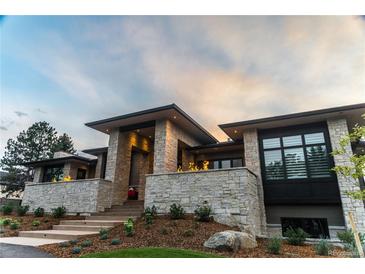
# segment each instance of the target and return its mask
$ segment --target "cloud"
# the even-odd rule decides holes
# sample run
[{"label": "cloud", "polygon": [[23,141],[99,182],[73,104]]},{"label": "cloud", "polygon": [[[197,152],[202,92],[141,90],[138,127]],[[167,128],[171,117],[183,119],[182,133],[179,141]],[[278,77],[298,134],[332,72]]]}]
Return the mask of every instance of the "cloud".
[{"label": "cloud", "polygon": [[18,111],[14,111],[14,112],[18,117],[27,116],[28,116],[28,114],[24,112]]},{"label": "cloud", "polygon": [[44,114],[48,113],[46,111],[41,109],[42,108],[36,108],[35,111],[40,113]]},{"label": "cloud", "polygon": [[8,129],[8,128],[4,126],[0,126],[0,130],[7,131]]}]

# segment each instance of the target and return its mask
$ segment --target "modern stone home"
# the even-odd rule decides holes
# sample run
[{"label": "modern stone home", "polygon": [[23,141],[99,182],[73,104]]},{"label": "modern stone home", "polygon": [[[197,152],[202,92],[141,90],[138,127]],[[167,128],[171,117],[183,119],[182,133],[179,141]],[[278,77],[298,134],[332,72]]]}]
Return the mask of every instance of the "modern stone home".
[{"label": "modern stone home", "polygon": [[[155,205],[159,213],[168,213],[171,203],[180,203],[188,213],[192,213],[197,206],[207,201],[213,210],[216,221],[231,225],[237,225],[257,235],[280,235],[290,226],[301,227],[314,237],[335,237],[337,231],[349,228],[348,213],[353,212],[358,229],[365,233],[365,213],[363,201],[354,201],[346,195],[346,191],[359,189],[361,183],[338,177],[330,169],[337,164],[347,164],[347,159],[342,156],[331,157],[331,150],[339,146],[339,140],[356,124],[365,124],[361,116],[365,111],[365,104],[359,104],[218,125],[230,137],[228,142],[220,142],[176,105],[174,104],[88,123],[85,125],[110,136],[108,147],[84,150],[85,154],[75,155],[59,152],[51,159],[25,164],[35,168],[34,181],[26,184],[23,205],[29,205],[31,209],[42,207],[47,211],[59,206],[65,206],[70,214],[89,214],[105,211],[113,206],[125,204],[128,197],[128,190],[138,191],[138,198],[145,207]],[[363,141],[348,147],[348,152],[363,151]],[[205,170],[193,171],[188,167],[192,163],[201,168],[205,165]]]}]

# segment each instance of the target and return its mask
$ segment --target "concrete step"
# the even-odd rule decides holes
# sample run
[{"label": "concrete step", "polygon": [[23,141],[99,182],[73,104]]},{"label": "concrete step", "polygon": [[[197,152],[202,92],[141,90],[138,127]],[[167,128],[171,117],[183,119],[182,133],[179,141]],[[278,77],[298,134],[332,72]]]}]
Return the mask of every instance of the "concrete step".
[{"label": "concrete step", "polygon": [[87,231],[67,230],[40,230],[38,231],[20,231],[19,234],[20,237],[44,238],[51,239],[69,240],[76,239],[81,236],[98,234],[98,232],[91,231]]},{"label": "concrete step", "polygon": [[102,229],[110,229],[114,226],[105,226],[101,225],[97,226],[81,225],[53,225],[53,229],[56,230],[65,230],[88,231],[92,231],[99,232],[101,228]]},{"label": "concrete step", "polygon": [[92,216],[88,216],[86,217],[86,221],[93,220],[97,220],[112,221],[121,222],[125,222],[129,219],[127,218],[132,218],[134,221],[137,217],[138,216],[128,215],[125,216],[121,215],[108,215],[102,214],[104,215]]},{"label": "concrete step", "polygon": [[123,220],[124,219],[114,220],[108,220],[102,219],[99,219],[95,220],[65,220],[60,222],[60,225],[78,225],[97,226],[113,226],[117,225],[122,224],[127,221],[127,219]]},{"label": "concrete step", "polygon": [[128,217],[129,216],[139,216],[143,213],[139,211],[107,211],[109,212],[92,213],[91,216],[124,216]]}]

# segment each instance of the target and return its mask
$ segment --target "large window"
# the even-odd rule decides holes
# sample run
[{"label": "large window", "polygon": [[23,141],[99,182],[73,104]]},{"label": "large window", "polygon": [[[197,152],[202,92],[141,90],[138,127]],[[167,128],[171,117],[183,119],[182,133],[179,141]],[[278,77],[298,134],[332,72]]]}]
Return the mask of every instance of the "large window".
[{"label": "large window", "polygon": [[285,134],[275,137],[271,136],[266,138],[264,136],[261,143],[263,154],[263,161],[264,173],[266,181],[283,180],[314,178],[322,178],[331,177],[329,157],[324,132],[310,132],[312,133],[294,134]]},{"label": "large window", "polygon": [[59,165],[55,166],[49,166],[45,167],[43,179],[43,182],[62,181],[63,179],[63,174],[64,176],[63,170],[64,166],[62,165]]},{"label": "large window", "polygon": [[[209,163],[208,168],[211,169],[224,169],[229,168],[242,167],[243,165],[243,159],[241,158],[238,158],[234,159],[225,159],[209,160]],[[202,168],[203,166],[203,161],[199,161],[198,163],[198,167]]]}]

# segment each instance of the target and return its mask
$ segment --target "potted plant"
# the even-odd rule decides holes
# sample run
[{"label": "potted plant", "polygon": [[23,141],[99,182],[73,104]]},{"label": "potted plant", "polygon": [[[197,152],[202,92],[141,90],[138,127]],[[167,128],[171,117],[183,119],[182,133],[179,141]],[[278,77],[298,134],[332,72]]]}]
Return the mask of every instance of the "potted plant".
[{"label": "potted plant", "polygon": [[128,200],[138,200],[138,192],[135,188],[131,187],[130,189],[129,187],[128,194]]}]

